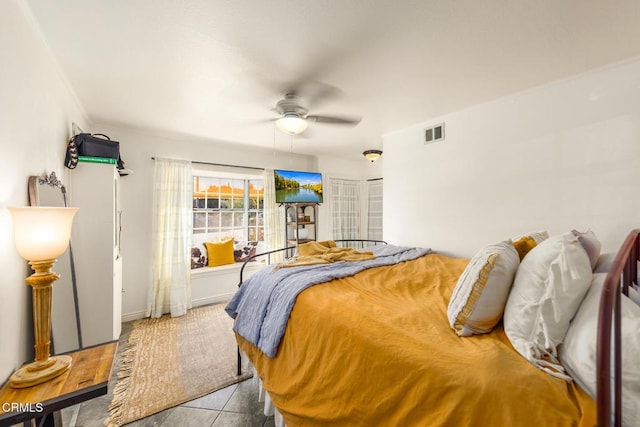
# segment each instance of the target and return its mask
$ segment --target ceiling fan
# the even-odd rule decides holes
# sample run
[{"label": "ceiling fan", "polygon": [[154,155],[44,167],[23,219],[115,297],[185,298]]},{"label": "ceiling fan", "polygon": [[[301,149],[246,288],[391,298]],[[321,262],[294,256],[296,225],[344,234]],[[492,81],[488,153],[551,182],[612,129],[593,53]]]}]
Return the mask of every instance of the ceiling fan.
[{"label": "ceiling fan", "polygon": [[308,114],[308,109],[302,105],[301,100],[293,91],[286,92],[284,99],[278,101],[274,110],[281,116],[275,120],[275,124],[278,129],[283,132],[292,135],[299,134],[303,132],[307,129],[309,122],[356,126],[361,120],[361,118],[351,117],[342,117],[318,115],[312,115]]}]

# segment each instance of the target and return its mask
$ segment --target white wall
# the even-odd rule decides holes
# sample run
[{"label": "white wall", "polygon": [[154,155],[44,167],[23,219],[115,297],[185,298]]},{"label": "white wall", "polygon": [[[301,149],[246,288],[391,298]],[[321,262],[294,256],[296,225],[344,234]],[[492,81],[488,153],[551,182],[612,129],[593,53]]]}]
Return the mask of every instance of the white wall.
[{"label": "white wall", "polygon": [[[153,165],[152,157],[161,157],[265,168],[275,168],[312,171],[316,169],[314,157],[261,149],[254,147],[232,145],[217,141],[210,141],[184,136],[162,136],[120,127],[98,123],[91,127],[92,132],[103,133],[120,142],[121,155],[128,169],[132,169],[135,173],[121,178],[122,229],[123,287],[122,316],[127,319],[139,317],[146,310],[147,294],[151,279],[151,220]],[[193,299],[206,298],[202,289],[196,289]],[[221,283],[221,289],[209,292],[226,294],[229,290]]]},{"label": "white wall", "polygon": [[82,125],[86,122],[85,114],[73,92],[60,72],[57,64],[36,28],[22,0],[7,0],[0,2],[0,109],[0,235],[0,268],[2,279],[0,283],[0,322],[1,328],[0,361],[0,383],[4,382],[14,369],[33,358],[33,347],[32,315],[30,291],[24,280],[28,275],[28,265],[16,252],[13,239],[13,230],[7,206],[27,206],[27,181],[29,176],[55,171],[64,182],[67,175],[63,169],[64,152],[72,121]]},{"label": "white wall", "polygon": [[[384,136],[384,238],[393,243],[422,245],[454,255],[470,257],[483,245],[529,231],[546,229],[553,234],[576,228],[591,228],[602,241],[605,250],[616,251],[630,228],[640,226],[640,198],[638,194],[640,179],[640,59],[597,70],[428,121]],[[446,123],[446,141],[429,145],[423,145],[422,128],[442,121]]]}]

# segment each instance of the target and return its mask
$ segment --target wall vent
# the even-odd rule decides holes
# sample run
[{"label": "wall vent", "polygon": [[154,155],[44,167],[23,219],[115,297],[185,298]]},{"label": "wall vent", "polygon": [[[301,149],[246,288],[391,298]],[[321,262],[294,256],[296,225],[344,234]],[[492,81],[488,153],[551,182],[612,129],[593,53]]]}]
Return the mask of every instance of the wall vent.
[{"label": "wall vent", "polygon": [[429,128],[426,128],[424,132],[425,140],[425,144],[428,144],[444,140],[444,123],[442,123]]}]

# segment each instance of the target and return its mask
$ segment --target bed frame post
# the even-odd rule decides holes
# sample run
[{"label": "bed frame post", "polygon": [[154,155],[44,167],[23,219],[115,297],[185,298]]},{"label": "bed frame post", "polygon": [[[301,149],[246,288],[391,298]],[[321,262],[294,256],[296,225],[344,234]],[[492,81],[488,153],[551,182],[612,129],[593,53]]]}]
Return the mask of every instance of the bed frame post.
[{"label": "bed frame post", "polygon": [[[622,426],[622,391],[621,340],[621,292],[628,296],[628,289],[637,279],[637,266],[640,254],[640,230],[636,229],[629,234],[615,258],[611,268],[605,280],[599,310],[597,360],[597,372],[596,377],[597,387],[596,398],[598,410],[598,427]],[[614,350],[614,371],[613,384],[614,402],[612,402],[611,359],[611,349],[612,343]],[[612,341],[612,325],[613,327],[613,344]]]}]

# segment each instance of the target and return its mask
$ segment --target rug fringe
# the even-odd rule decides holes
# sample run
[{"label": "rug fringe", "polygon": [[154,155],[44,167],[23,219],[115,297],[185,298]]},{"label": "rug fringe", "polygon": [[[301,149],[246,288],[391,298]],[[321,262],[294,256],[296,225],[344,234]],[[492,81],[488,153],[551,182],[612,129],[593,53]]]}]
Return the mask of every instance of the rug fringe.
[{"label": "rug fringe", "polygon": [[108,427],[121,427],[123,418],[122,405],[126,399],[131,380],[131,375],[140,334],[134,327],[127,343],[127,347],[122,353],[120,357],[120,364],[118,372],[116,376],[117,380],[113,392],[113,398],[108,409],[110,416],[105,420],[104,425]]}]

